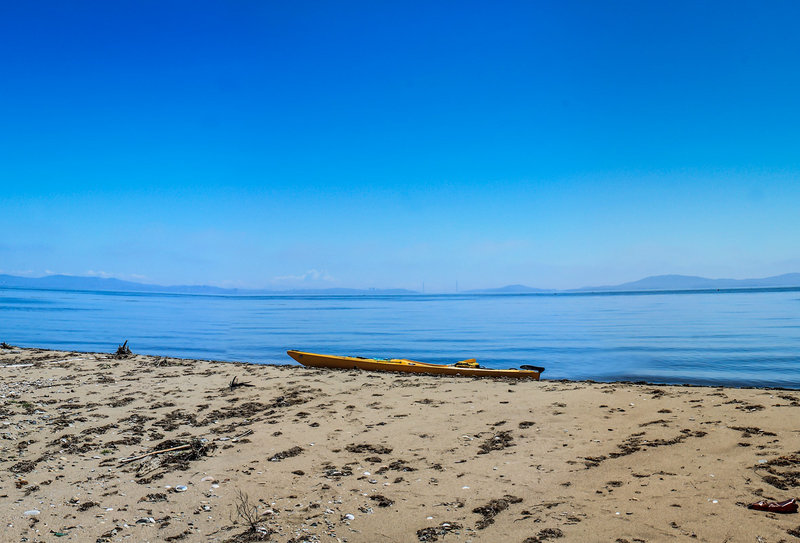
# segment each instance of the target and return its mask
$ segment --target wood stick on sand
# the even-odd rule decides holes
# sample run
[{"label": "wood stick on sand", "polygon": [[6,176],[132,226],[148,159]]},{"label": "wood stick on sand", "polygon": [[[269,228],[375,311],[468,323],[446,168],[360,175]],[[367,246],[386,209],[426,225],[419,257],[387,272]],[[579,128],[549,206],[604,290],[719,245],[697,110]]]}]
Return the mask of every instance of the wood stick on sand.
[{"label": "wood stick on sand", "polygon": [[182,445],[166,449],[164,449],[147,453],[141,455],[120,460],[120,465],[122,465],[141,459],[151,456],[173,451],[186,449],[191,448],[191,444]]}]

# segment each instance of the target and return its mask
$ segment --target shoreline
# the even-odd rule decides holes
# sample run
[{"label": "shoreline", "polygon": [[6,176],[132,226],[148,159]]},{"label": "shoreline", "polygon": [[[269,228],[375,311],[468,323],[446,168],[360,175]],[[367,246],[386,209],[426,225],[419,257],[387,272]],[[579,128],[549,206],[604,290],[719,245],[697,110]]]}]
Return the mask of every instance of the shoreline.
[{"label": "shoreline", "polygon": [[[739,385],[737,381],[727,382],[671,382],[651,381],[639,379],[626,379],[608,380],[557,378],[551,379],[546,376],[547,366],[542,373],[541,380],[553,383],[567,383],[593,385],[612,384],[663,387],[674,386],[692,388],[718,388],[752,390],[763,390],[793,392],[800,392],[800,387],[796,388],[777,386]],[[286,367],[312,369],[288,358],[286,362],[258,362],[234,360],[194,358],[156,354],[132,353],[137,356],[156,358],[166,358],[201,363],[224,364],[263,366],[277,368],[282,368]],[[28,347],[10,345],[5,349],[32,350],[67,353],[74,355],[81,355],[105,357],[113,356],[113,353],[98,351],[66,351],[44,347]],[[383,372],[390,375],[404,375],[404,372]],[[456,375],[455,378],[470,378],[472,377]],[[495,378],[493,377],[489,379],[506,380],[502,377]],[[4,366],[0,363],[0,369],[13,366]],[[0,355],[4,348],[0,346]]]},{"label": "shoreline", "polygon": [[[145,355],[116,358],[112,354],[15,348],[0,350],[0,506],[6,541],[242,541],[252,536],[278,542],[485,541],[659,541],[689,537],[701,541],[792,541],[800,531],[800,516],[749,511],[743,505],[762,499],[781,501],[797,495],[792,471],[800,467],[800,437],[792,420],[800,407],[800,390],[557,380],[528,381],[324,370],[299,366],[192,360]],[[235,505],[255,508],[254,531],[249,533]]]}]

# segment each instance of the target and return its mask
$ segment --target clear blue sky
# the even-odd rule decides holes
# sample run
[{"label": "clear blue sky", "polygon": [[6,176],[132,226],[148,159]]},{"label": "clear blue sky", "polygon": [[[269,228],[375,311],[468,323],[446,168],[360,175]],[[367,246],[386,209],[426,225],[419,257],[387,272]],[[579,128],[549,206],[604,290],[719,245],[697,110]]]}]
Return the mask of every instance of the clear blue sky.
[{"label": "clear blue sky", "polygon": [[41,275],[48,273],[99,274],[160,284],[206,284],[247,287],[394,287],[446,291],[519,283],[553,289],[617,283],[664,272],[742,278],[800,271],[800,32],[800,5],[795,2],[433,2],[81,1],[5,2],[0,10],[0,177],[0,274]]}]

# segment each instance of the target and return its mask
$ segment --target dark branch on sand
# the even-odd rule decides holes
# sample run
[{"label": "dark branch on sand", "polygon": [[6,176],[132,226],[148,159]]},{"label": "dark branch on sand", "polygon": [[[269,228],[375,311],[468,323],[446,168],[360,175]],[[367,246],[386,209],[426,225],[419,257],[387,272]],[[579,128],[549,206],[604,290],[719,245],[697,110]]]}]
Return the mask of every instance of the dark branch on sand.
[{"label": "dark branch on sand", "polygon": [[133,353],[127,345],[128,341],[127,340],[121,345],[119,345],[115,355],[116,358],[124,358],[132,355]]},{"label": "dark branch on sand", "polygon": [[256,386],[249,383],[251,382],[237,382],[237,379],[238,378],[234,377],[229,384],[229,388],[232,389],[239,387],[251,387]]}]

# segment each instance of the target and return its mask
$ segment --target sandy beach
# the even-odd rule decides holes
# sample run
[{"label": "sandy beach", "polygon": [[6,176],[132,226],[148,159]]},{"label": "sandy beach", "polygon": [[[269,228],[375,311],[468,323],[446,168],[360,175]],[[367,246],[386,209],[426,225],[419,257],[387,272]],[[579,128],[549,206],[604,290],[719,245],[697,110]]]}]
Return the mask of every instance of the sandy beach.
[{"label": "sandy beach", "polygon": [[506,541],[510,542],[569,541],[650,542],[680,540],[777,543],[800,540],[800,515],[767,513],[747,509],[745,504],[762,499],[783,500],[797,495],[800,444],[795,417],[800,411],[800,391],[551,381],[516,381],[339,371],[141,356],[4,348],[0,351],[0,514],[4,541],[233,541],[320,542]]}]

